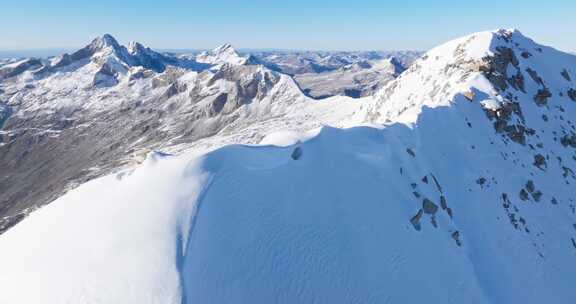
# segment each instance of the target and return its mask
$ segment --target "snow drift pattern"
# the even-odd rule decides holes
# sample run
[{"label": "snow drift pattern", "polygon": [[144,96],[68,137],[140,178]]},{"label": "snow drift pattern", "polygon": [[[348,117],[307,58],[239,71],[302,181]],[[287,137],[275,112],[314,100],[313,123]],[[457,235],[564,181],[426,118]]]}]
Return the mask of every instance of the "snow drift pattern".
[{"label": "snow drift pattern", "polygon": [[[32,215],[0,237],[0,285],[7,288],[0,295],[0,302],[37,303],[375,303],[568,303],[576,301],[572,283],[576,278],[576,210],[573,187],[576,178],[576,137],[572,119],[576,113],[576,103],[570,98],[576,58],[536,44],[515,31],[477,33],[434,49],[380,93],[378,99],[368,99],[357,107],[345,106],[337,116],[346,118],[351,125],[369,122],[388,123],[385,127],[324,128],[315,136],[305,135],[305,140],[289,132],[266,137],[263,142],[280,146],[229,145],[199,157],[189,154],[169,157],[152,153],[137,169],[86,183]],[[323,117],[312,110],[327,108],[300,105],[313,117]]]}]

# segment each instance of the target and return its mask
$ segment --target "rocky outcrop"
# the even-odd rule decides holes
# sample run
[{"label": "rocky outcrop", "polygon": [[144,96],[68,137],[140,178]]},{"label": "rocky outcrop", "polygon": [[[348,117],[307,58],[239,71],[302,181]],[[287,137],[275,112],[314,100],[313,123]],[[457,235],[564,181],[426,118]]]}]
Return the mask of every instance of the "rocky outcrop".
[{"label": "rocky outcrop", "polygon": [[552,97],[552,95],[548,88],[544,88],[539,90],[538,91],[534,97],[534,100],[538,106],[543,106],[547,104],[548,100],[548,98]]},{"label": "rocky outcrop", "polygon": [[576,90],[571,88],[567,91],[567,93],[568,97],[573,101],[575,101],[576,103]]},{"label": "rocky outcrop", "polygon": [[438,208],[438,206],[430,200],[426,198],[423,201],[422,205],[422,209],[425,213],[430,214],[434,214],[437,212]]},{"label": "rocky outcrop", "polygon": [[[502,91],[506,90],[508,87],[508,82],[507,73],[508,65],[512,64],[514,67],[518,67],[518,60],[514,52],[511,48],[505,47],[497,47],[497,52],[492,56],[487,56],[482,59],[484,61],[480,64],[479,69],[494,86]],[[511,81],[514,83],[517,81]]]}]

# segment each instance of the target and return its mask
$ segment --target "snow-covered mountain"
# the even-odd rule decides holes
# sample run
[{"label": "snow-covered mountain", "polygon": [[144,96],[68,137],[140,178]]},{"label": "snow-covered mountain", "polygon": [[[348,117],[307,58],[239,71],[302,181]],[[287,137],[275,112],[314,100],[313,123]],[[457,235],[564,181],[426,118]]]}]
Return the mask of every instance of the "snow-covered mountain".
[{"label": "snow-covered mountain", "polygon": [[317,51],[257,51],[250,53],[253,57],[264,65],[274,70],[291,75],[308,74],[315,74],[333,71],[340,69],[346,66],[368,62],[394,58],[399,62],[401,66],[406,67],[423,54],[419,51]]},{"label": "snow-covered mountain", "polygon": [[396,78],[406,68],[393,57],[392,58],[380,60],[359,62],[344,66],[336,70],[320,73],[308,73],[295,75],[294,79],[299,85],[305,93],[314,98],[324,98],[339,95],[343,95],[356,98],[371,95],[378,91],[385,85]]},{"label": "snow-covered mountain", "polygon": [[127,49],[109,35],[104,35],[71,55],[65,54],[48,62],[37,59],[27,59],[0,67],[0,75],[5,75],[0,84],[0,119],[2,129],[0,144],[0,163],[4,173],[0,177],[0,189],[3,194],[0,200],[0,232],[15,223],[31,210],[54,199],[68,189],[95,177],[109,173],[127,165],[131,165],[150,150],[198,143],[199,139],[219,133],[227,133],[226,129],[245,128],[252,122],[284,113],[287,106],[307,100],[290,77],[270,70],[260,65],[234,62],[219,62],[214,65],[193,60],[165,56],[133,42]]},{"label": "snow-covered mountain", "polygon": [[[94,61],[72,70],[56,67],[48,76],[27,71],[3,81],[1,99],[10,113],[3,129],[2,164],[12,165],[0,186],[31,182],[35,187],[60,185],[125,168],[117,173],[86,182],[32,214],[0,236],[0,302],[19,303],[312,303],[573,303],[576,299],[572,284],[576,277],[576,207],[574,186],[576,165],[576,56],[537,44],[514,29],[476,33],[450,42],[431,50],[370,98],[333,97],[321,100],[308,99],[289,76],[246,62],[207,63],[210,67],[196,72],[171,64],[161,73],[114,55],[125,69],[115,69],[116,84],[94,87]],[[152,152],[137,166],[129,155],[151,149],[175,153]],[[45,167],[58,168],[69,176],[54,182],[54,173],[37,174]],[[78,85],[55,98],[52,92],[68,87]],[[57,122],[74,126],[56,129]],[[95,175],[75,175],[83,169]],[[62,163],[51,163],[45,159],[54,158]],[[33,125],[44,129],[25,129]]]},{"label": "snow-covered mountain", "polygon": [[251,56],[242,56],[234,49],[232,45],[228,44],[225,44],[211,51],[207,52],[203,52],[195,57],[198,62],[210,64],[214,65],[227,63],[231,64],[240,65],[250,64],[252,59]]}]

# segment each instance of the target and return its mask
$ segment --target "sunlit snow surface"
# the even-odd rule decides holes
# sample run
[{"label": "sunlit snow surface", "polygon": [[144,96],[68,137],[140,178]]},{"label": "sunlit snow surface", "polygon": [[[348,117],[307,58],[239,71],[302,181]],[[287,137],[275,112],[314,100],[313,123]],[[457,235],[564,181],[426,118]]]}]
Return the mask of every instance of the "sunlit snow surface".
[{"label": "sunlit snow surface", "polygon": [[[576,236],[573,180],[562,178],[563,166],[552,157],[544,171],[533,166],[534,154],[528,147],[501,139],[481,106],[498,107],[500,99],[486,80],[476,73],[463,83],[457,73],[428,80],[451,61],[439,58],[439,65],[418,63],[428,68],[401,76],[386,99],[365,100],[363,107],[344,106],[348,126],[365,122],[362,115],[371,115],[376,122],[387,123],[385,127],[324,128],[308,132],[271,130],[259,146],[230,145],[199,156],[193,152],[175,157],[155,153],[133,170],[88,182],[31,215],[0,237],[0,303],[576,303],[576,245],[571,242]],[[537,86],[526,79],[527,99],[522,103],[526,124],[541,132],[539,139],[529,138],[527,144],[542,142],[545,152],[572,164],[573,150],[561,146],[552,136],[561,121],[542,122],[542,109],[530,101]],[[552,89],[567,88],[542,62],[535,64]],[[543,196],[523,202],[518,196],[529,180]],[[423,199],[428,199],[438,206],[434,214],[423,213],[417,226],[410,221],[423,207]],[[554,95],[549,104],[563,104],[566,117],[574,117],[576,104]],[[485,37],[480,33],[480,45],[472,56],[487,54]],[[473,103],[459,93],[472,89],[481,92]],[[434,96],[427,94],[445,83],[458,83]],[[571,64],[574,59],[552,54],[550,58]],[[448,57],[455,48],[451,43],[441,53]],[[337,112],[338,101],[332,98],[330,110]],[[517,226],[511,225],[510,210],[514,210]],[[436,60],[437,48],[428,60]],[[444,199],[448,208],[440,207]]]}]

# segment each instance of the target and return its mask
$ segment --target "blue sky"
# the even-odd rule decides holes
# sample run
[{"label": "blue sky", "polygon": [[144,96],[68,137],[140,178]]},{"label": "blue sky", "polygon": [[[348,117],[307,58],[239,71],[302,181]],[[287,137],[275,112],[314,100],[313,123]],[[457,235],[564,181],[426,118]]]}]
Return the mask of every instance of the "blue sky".
[{"label": "blue sky", "polygon": [[94,37],[108,32],[124,43],[134,40],[155,48],[212,48],[228,41],[238,48],[265,48],[354,50],[427,49],[450,39],[473,32],[498,28],[517,28],[539,42],[570,51],[576,51],[576,0],[518,1],[493,0],[475,1],[371,1],[367,0],[339,1],[288,0],[280,1],[228,1],[206,0],[201,1],[167,0],[161,1],[59,0],[0,0],[0,49],[57,48],[74,48],[84,45]]}]

